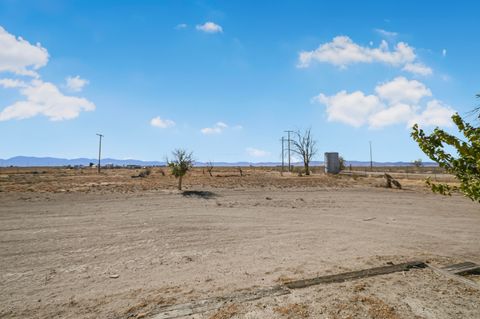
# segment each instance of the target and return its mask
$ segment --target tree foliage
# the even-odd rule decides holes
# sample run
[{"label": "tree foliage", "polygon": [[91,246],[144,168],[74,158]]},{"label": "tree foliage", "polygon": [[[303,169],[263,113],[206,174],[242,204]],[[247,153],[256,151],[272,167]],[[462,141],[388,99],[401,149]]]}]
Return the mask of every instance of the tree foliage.
[{"label": "tree foliage", "polygon": [[311,135],[311,129],[307,129],[303,134],[298,130],[295,134],[297,139],[292,140],[293,147],[292,151],[301,156],[304,164],[305,171],[305,175],[310,175],[310,163],[313,157],[317,152],[316,142]]},{"label": "tree foliage", "polygon": [[422,167],[423,165],[422,159],[416,159],[418,160],[414,160],[412,163],[412,165],[418,168]]},{"label": "tree foliage", "polygon": [[340,170],[344,170],[346,168],[345,163],[346,162],[344,158],[342,157],[344,156],[339,156],[339,162]]},{"label": "tree foliage", "polygon": [[179,179],[178,188],[180,191],[182,188],[182,181],[183,177],[193,166],[193,155],[190,151],[190,153],[183,149],[177,149],[172,152],[173,160],[171,161],[167,160],[168,166],[170,167],[172,175]]},{"label": "tree foliage", "polygon": [[[428,135],[415,124],[412,130],[411,136],[416,141],[423,152],[431,159],[436,162],[448,172],[456,176],[460,182],[460,186],[451,186],[447,184],[436,184],[427,179],[427,183],[433,191],[446,195],[450,195],[452,191],[459,191],[472,200],[480,202],[480,127],[475,127],[465,122],[458,114],[453,114],[452,119],[459,131],[466,138],[463,140],[445,132],[437,127],[432,134]],[[448,145],[456,150],[456,156],[448,153],[445,149]]]}]

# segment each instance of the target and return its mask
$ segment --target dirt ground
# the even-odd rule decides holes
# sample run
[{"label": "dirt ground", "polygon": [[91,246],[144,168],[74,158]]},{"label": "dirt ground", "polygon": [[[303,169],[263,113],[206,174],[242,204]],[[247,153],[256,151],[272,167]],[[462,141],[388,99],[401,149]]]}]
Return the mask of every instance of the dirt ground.
[{"label": "dirt ground", "polygon": [[[286,281],[344,272],[406,261],[419,260],[440,266],[465,261],[480,263],[480,206],[460,196],[444,197],[432,194],[417,181],[402,180],[403,190],[381,189],[382,178],[333,177],[317,174],[311,177],[281,176],[275,171],[245,169],[242,177],[233,170],[220,170],[211,177],[198,170],[185,179],[186,193],[175,191],[175,180],[156,169],[147,178],[130,178],[139,172],[128,170],[111,170],[100,177],[90,172],[79,173],[68,170],[11,170],[0,172],[0,318],[152,318],[164,306],[273,286]],[[247,303],[231,303],[220,309],[195,315],[190,318],[480,318],[480,291],[426,269],[421,269],[335,284],[321,285],[295,290],[289,295],[265,298]]]}]

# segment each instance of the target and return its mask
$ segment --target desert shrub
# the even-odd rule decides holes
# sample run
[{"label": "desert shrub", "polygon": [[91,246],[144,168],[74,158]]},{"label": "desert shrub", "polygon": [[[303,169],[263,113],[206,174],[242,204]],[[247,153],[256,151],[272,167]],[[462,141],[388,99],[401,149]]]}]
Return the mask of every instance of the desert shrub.
[{"label": "desert shrub", "polygon": [[345,161],[343,157],[341,156],[339,156],[339,160],[340,170],[345,170],[346,166],[345,168]]},{"label": "desert shrub", "polygon": [[412,165],[416,167],[417,168],[419,168],[423,166],[422,159],[416,159],[418,160],[414,160],[412,163]]},{"label": "desert shrub", "polygon": [[208,174],[209,172],[210,177],[214,176],[212,175],[213,169],[214,167],[213,162],[209,161],[208,163],[207,161],[206,167]]}]

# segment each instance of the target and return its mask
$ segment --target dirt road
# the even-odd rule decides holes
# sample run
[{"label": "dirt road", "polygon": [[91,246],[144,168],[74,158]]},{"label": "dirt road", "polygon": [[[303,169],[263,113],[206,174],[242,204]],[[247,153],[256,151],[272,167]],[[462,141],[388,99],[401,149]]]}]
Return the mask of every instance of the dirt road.
[{"label": "dirt road", "polygon": [[[124,318],[146,314],[159,306],[226,294],[241,289],[274,285],[282,281],[360,269],[408,260],[427,260],[435,265],[467,260],[480,263],[480,210],[478,205],[460,196],[446,197],[414,191],[390,190],[368,187],[336,189],[320,189],[311,187],[270,190],[255,189],[251,190],[211,189],[212,193],[191,193],[185,196],[175,191],[146,191],[127,194],[43,193],[0,193],[0,318]],[[370,311],[386,304],[392,318],[480,318],[480,293],[439,277],[427,270],[409,273],[303,290],[287,297],[270,298],[259,308],[258,303],[235,305],[235,311],[220,318],[253,318],[286,317],[346,318],[349,313],[365,313],[368,318],[376,318]],[[216,317],[218,312],[196,316]]]}]

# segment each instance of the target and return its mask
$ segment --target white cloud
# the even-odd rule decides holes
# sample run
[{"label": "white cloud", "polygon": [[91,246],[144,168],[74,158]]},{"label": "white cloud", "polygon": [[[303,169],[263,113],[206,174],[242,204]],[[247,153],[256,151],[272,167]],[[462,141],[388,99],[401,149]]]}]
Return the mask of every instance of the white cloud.
[{"label": "white cloud", "polygon": [[336,121],[345,123],[355,127],[359,127],[365,124],[370,116],[382,108],[382,104],[378,97],[374,95],[365,95],[362,91],[357,91],[349,94],[345,91],[341,91],[332,96],[327,96],[323,94],[320,94],[312,99],[315,102],[323,104],[327,106],[328,121]]},{"label": "white cloud", "polygon": [[325,105],[328,118],[329,121],[334,121],[344,123],[356,127],[368,124],[369,128],[381,128],[392,125],[404,123],[407,127],[411,127],[415,122],[422,126],[451,126],[451,115],[455,112],[452,108],[435,99],[429,101],[423,109],[419,104],[423,98],[432,96],[431,91],[422,83],[415,80],[411,81],[402,77],[398,77],[389,82],[378,85],[375,89],[376,95],[367,95],[361,91],[350,93],[343,91],[331,96],[320,94],[312,99],[312,101]]},{"label": "white cloud", "polygon": [[378,85],[375,89],[375,91],[379,97],[388,101],[392,103],[399,102],[409,102],[416,103],[424,97],[432,96],[431,91],[422,83],[418,81],[414,80],[408,80],[404,77],[397,77],[391,81]]},{"label": "white cloud", "polygon": [[385,31],[387,30],[380,29],[376,29],[374,30],[382,36],[387,38],[391,38],[390,39],[395,37],[399,34],[397,32]]},{"label": "white cloud", "polygon": [[223,122],[218,122],[212,127],[203,128],[200,130],[202,134],[208,135],[217,134],[221,134],[227,127],[228,129],[228,125]]},{"label": "white cloud", "polygon": [[[382,63],[396,67],[401,67],[405,71],[421,75],[428,75],[433,73],[432,69],[418,61],[414,48],[403,42],[397,43],[392,50],[384,39],[378,47],[372,47],[373,43],[370,41],[370,47],[366,46],[362,46],[354,42],[347,36],[337,36],[332,41],[320,45],[317,49],[310,51],[304,51],[300,52],[297,66],[301,68],[306,68],[311,66],[313,62],[326,63],[332,64],[343,69],[352,64],[359,63]],[[396,33],[378,29],[376,31],[386,36],[393,37]]]},{"label": "white cloud", "polygon": [[78,116],[81,111],[94,111],[95,105],[86,99],[82,98],[63,95],[54,84],[48,82],[44,82],[40,80],[34,80],[28,86],[20,89],[20,94],[26,97],[26,100],[19,101],[3,109],[0,113],[0,121],[4,121],[14,119],[24,119],[39,115],[43,115],[54,121],[73,119]]},{"label": "white cloud", "polygon": [[402,70],[405,71],[415,74],[421,75],[424,76],[430,75],[434,72],[433,71],[430,67],[424,65],[424,64],[417,62],[419,63],[408,63],[404,66]]},{"label": "white cloud", "polygon": [[72,77],[70,76],[66,78],[66,86],[72,91],[76,92],[80,92],[83,88],[85,85],[89,84],[89,81],[85,79],[80,78],[80,76],[76,75],[78,76]]},{"label": "white cloud", "polygon": [[440,101],[434,99],[434,100],[428,102],[426,109],[416,116],[409,121],[409,127],[416,123],[420,126],[442,126],[451,127],[452,125],[451,117],[455,112],[450,106],[446,105]]},{"label": "white cloud", "polygon": [[445,57],[446,57],[447,53],[447,51],[448,50],[444,49],[442,51],[442,56]]},{"label": "white cloud", "polygon": [[25,82],[17,79],[5,78],[1,79],[0,80],[0,86],[2,86],[5,88],[15,88],[26,87],[27,85]]},{"label": "white cloud", "polygon": [[370,128],[380,128],[396,124],[408,122],[414,114],[414,111],[411,105],[399,103],[382,110],[370,116],[368,120]]},{"label": "white cloud", "polygon": [[270,155],[270,154],[271,153],[264,150],[258,149],[250,147],[249,146],[246,150],[247,154],[252,157],[266,157]]},{"label": "white cloud", "polygon": [[[48,62],[49,56],[47,50],[39,44],[33,45],[21,38],[8,33],[5,29],[0,26],[0,73],[5,72],[14,73],[13,77],[28,76],[34,77],[27,80],[22,80],[15,78],[6,78],[0,79],[0,85],[4,88],[16,89],[25,99],[14,103],[6,107],[0,111],[0,121],[16,119],[24,119],[39,115],[44,115],[53,121],[66,120],[75,118],[83,111],[93,111],[95,108],[95,104],[84,98],[64,95],[53,83],[42,81],[37,71],[40,68],[45,66]],[[67,80],[67,85],[74,90],[79,91],[88,81],[84,80],[77,76],[69,81]]]},{"label": "white cloud", "polygon": [[339,67],[344,68],[351,64],[358,63],[367,63],[380,62],[395,66],[404,65],[407,63],[413,62],[416,58],[413,48],[406,43],[400,42],[395,46],[394,50],[390,50],[387,42],[383,40],[378,48],[363,47],[355,43],[347,36],[337,36],[330,42],[320,45],[316,50],[310,51],[301,51],[299,58],[299,67],[309,67],[313,61],[329,63]]},{"label": "white cloud", "polygon": [[189,26],[187,24],[183,23],[176,25],[175,28],[177,30],[185,29]]},{"label": "white cloud", "polygon": [[162,118],[158,116],[156,117],[151,119],[150,124],[155,127],[163,128],[163,129],[175,126],[177,124],[173,121],[168,119],[162,119]]},{"label": "white cloud", "polygon": [[4,28],[0,26],[0,72],[11,72],[17,75],[21,75],[38,77],[36,70],[44,66],[48,63],[49,55],[46,49],[42,47],[38,42],[35,46],[29,43],[29,42],[20,37],[17,37],[7,32]]},{"label": "white cloud", "polygon": [[223,28],[219,25],[213,22],[207,22],[202,25],[197,25],[196,28],[197,30],[202,31],[208,33],[221,33],[223,32]]}]

